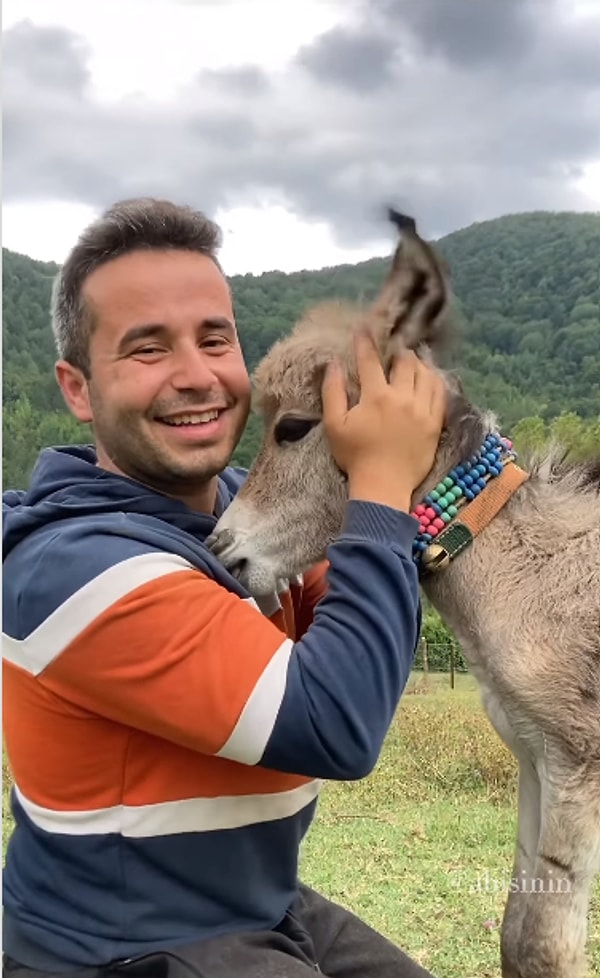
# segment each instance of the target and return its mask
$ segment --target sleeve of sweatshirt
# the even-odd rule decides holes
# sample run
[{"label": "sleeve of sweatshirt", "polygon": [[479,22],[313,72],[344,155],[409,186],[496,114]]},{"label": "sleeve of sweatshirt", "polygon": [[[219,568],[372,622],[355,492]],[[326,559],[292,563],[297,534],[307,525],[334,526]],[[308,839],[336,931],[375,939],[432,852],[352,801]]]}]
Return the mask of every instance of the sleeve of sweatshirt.
[{"label": "sleeve of sweatshirt", "polygon": [[341,534],[328,550],[327,590],[317,605],[314,621],[299,641],[293,643],[249,601],[240,599],[179,558],[157,553],[139,555],[115,565],[70,597],[25,639],[10,646],[9,657],[33,671],[48,691],[86,710],[165,738],[186,747],[241,762],[312,777],[342,780],[363,777],[374,765],[411,669],[420,623],[418,581],[410,550],[417,524],[409,515],[375,504],[350,501]]},{"label": "sleeve of sweatshirt", "polygon": [[328,589],[316,607],[313,624],[297,644],[290,659],[283,701],[260,763],[276,769],[331,779],[346,780],[365,776],[375,764],[410,673],[421,624],[418,578],[411,554],[417,524],[408,515],[379,505],[350,501],[341,534],[329,550]]}]

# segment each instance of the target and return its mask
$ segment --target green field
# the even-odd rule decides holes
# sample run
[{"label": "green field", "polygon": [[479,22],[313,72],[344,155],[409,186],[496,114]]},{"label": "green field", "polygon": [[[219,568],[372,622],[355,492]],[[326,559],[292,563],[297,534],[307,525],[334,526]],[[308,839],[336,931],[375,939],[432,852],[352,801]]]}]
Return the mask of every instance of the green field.
[{"label": "green field", "polygon": [[[302,858],[303,879],[327,896],[341,902],[400,945],[440,978],[499,978],[499,925],[512,862],[515,827],[515,765],[511,756],[492,731],[481,710],[471,677],[458,675],[455,690],[450,689],[448,676],[430,676],[428,689],[423,688],[423,678],[415,675],[411,681],[375,772],[361,782],[327,785],[322,796],[318,815],[304,846]],[[600,886],[596,886],[590,917],[590,973],[600,974]],[[10,818],[4,818],[3,841],[10,833]],[[9,778],[5,769],[3,796],[6,805]]]},{"label": "green field", "polygon": [[[431,676],[429,692],[423,691],[423,678],[413,678],[403,699],[397,722],[390,731],[379,765],[370,777],[358,783],[328,785],[323,794],[318,817],[304,845],[303,874],[305,881],[351,909],[404,948],[438,978],[499,978],[499,926],[512,865],[515,831],[516,768],[512,757],[495,735],[481,709],[474,682],[470,677],[459,675],[454,691],[450,689],[448,676]],[[600,975],[600,885],[596,885],[590,917],[590,974]]]}]

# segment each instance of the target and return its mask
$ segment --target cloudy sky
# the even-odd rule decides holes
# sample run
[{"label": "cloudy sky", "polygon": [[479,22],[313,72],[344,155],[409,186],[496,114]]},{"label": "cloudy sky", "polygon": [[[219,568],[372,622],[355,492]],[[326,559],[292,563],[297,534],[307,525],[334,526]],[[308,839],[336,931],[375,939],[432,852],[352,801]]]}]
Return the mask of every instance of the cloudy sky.
[{"label": "cloudy sky", "polygon": [[508,212],[542,209],[600,210],[600,0],[193,0],[3,0],[4,94],[3,245],[35,257],[61,261],[86,222],[116,199],[139,194],[161,195],[202,208],[221,222],[226,236],[221,258],[228,272],[310,268],[387,253],[391,240],[380,213],[389,201],[413,214],[430,238]]}]

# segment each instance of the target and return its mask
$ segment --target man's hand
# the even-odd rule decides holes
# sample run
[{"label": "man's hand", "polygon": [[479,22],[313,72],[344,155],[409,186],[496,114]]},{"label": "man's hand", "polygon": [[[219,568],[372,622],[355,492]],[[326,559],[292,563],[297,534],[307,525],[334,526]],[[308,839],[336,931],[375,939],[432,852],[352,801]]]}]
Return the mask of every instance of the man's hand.
[{"label": "man's hand", "polygon": [[323,420],[326,434],[336,463],[348,476],[350,498],[379,502],[398,509],[408,510],[413,492],[431,469],[443,426],[446,404],[445,384],[440,374],[420,361],[413,352],[405,352],[393,362],[389,382],[385,376],[375,343],[369,335],[360,332],[355,338],[356,361],[361,392],[359,402],[349,410],[343,372],[339,364],[329,364],[322,388]]}]

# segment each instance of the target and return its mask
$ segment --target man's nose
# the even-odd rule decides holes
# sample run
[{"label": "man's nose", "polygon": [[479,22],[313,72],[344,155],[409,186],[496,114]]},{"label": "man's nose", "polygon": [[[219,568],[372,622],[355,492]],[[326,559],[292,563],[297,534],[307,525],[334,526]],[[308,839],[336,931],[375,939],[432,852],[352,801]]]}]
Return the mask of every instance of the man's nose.
[{"label": "man's nose", "polygon": [[209,358],[197,346],[179,352],[173,364],[171,382],[174,388],[179,390],[188,389],[202,389],[211,387],[214,383],[214,376]]}]

